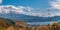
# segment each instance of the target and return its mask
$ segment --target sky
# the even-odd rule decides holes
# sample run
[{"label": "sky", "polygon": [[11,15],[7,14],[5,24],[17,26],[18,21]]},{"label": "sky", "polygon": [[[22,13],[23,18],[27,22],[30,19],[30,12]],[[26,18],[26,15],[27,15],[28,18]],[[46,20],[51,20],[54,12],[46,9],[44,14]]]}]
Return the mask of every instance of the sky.
[{"label": "sky", "polygon": [[[34,16],[40,16],[38,17],[42,16],[44,17],[53,16],[60,16],[60,0],[0,0],[0,13],[3,14],[13,13],[14,14],[22,14]],[[49,10],[49,11],[48,12],[48,10]]]}]

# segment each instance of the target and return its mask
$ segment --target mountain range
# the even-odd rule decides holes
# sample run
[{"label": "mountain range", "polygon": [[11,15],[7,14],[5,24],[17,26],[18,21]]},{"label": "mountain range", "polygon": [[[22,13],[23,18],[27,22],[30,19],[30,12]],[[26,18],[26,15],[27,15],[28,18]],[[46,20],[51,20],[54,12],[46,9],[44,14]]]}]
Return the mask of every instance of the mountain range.
[{"label": "mountain range", "polygon": [[[48,17],[44,17],[40,16],[41,14],[42,13],[38,13],[34,12],[36,13],[30,12],[35,10],[31,10],[31,9],[27,7],[25,8],[21,6],[22,7],[17,7],[9,5],[6,6],[0,6],[0,18],[1,18],[14,19],[23,21],[30,22],[41,22],[52,21],[56,21],[60,20],[60,16],[56,16]],[[43,16],[45,16],[44,13]],[[30,10],[32,11],[29,11]],[[28,14],[29,14],[29,15],[28,16]],[[47,15],[47,14],[46,13],[46,15]]]},{"label": "mountain range", "polygon": [[59,21],[60,20],[60,16],[56,16],[50,17],[44,17],[32,16],[21,14],[0,14],[0,17],[3,18],[12,19],[24,21],[29,22],[43,22],[54,21]]}]

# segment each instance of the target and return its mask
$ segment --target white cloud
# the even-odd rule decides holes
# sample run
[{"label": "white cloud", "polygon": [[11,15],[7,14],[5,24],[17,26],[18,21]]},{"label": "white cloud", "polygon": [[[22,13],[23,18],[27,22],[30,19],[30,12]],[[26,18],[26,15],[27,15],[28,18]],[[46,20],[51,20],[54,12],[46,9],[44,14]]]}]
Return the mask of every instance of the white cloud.
[{"label": "white cloud", "polygon": [[6,14],[10,13],[17,14],[22,14],[34,16],[41,16],[41,14],[39,10],[37,13],[36,9],[32,8],[33,7],[28,7],[20,6],[16,7],[11,5],[4,5],[6,6],[3,5],[1,6],[0,7],[0,14]]},{"label": "white cloud", "polygon": [[[49,9],[50,9],[50,11],[55,11],[55,12],[52,12],[50,16],[52,15],[52,16],[60,16],[60,0],[51,0],[49,1],[49,4],[51,6]],[[55,11],[56,10],[56,11]]]},{"label": "white cloud", "polygon": [[[31,7],[27,7],[21,6],[16,7],[11,5],[4,5],[6,6],[3,5],[1,6],[0,7],[0,14],[6,14],[10,13],[17,14],[22,14],[34,16],[40,16],[45,17],[52,16],[50,17],[55,16],[60,16],[60,12],[54,13],[53,12],[49,14],[51,15],[48,15],[48,12],[43,13],[42,11],[41,13],[39,8],[35,9]],[[60,10],[60,0],[51,0],[53,1],[49,1],[49,3],[51,7],[48,9],[55,9]],[[0,0],[0,5],[2,2],[2,0]]]},{"label": "white cloud", "polygon": [[50,1],[49,3],[52,9],[53,8],[59,10],[60,10],[60,0],[52,0],[54,1]]},{"label": "white cloud", "polygon": [[19,8],[11,5],[8,5],[4,6],[0,6],[0,10],[1,12],[0,13],[4,14],[5,13],[14,13],[19,14],[23,14],[23,8],[21,7]]},{"label": "white cloud", "polygon": [[[12,14],[10,13],[15,14],[23,14],[33,16],[46,17],[50,16],[51,17],[56,15],[60,15],[56,13],[52,13],[52,11],[50,15],[48,15],[48,12],[44,12],[46,13],[41,12],[39,8],[33,9],[35,8],[29,7],[20,6],[16,7],[11,5],[4,5],[6,6],[2,5],[1,7],[0,5],[0,14],[10,14],[8,13]],[[59,13],[59,12],[58,11],[58,13]]]},{"label": "white cloud", "polygon": [[0,5],[2,2],[2,0],[0,0]]}]

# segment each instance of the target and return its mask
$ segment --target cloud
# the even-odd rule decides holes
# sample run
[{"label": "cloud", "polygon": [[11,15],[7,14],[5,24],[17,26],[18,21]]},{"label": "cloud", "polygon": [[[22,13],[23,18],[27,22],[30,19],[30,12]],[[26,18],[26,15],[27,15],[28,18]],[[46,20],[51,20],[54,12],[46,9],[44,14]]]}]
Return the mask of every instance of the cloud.
[{"label": "cloud", "polygon": [[0,14],[23,14],[31,16],[37,16],[42,17],[46,17],[50,16],[50,17],[58,15],[60,15],[60,14],[57,14],[60,12],[56,13],[51,12],[49,16],[48,13],[49,12],[42,13],[44,12],[41,12],[39,8],[35,8],[22,6],[16,6],[18,7],[11,5],[4,5],[0,6]]},{"label": "cloud", "polygon": [[51,8],[55,9],[60,10],[60,0],[52,0],[54,1],[49,1],[49,3],[51,7]]},{"label": "cloud", "polygon": [[51,13],[50,11],[51,15],[49,16],[60,16],[60,0],[50,0],[49,3],[50,7],[47,9],[51,9],[49,10],[54,12]]},{"label": "cloud", "polygon": [[33,16],[41,16],[41,15],[40,11],[38,11],[35,9],[31,7],[27,7],[21,6],[16,7],[11,5],[4,5],[6,6],[3,5],[1,6],[0,7],[0,14],[12,14],[10,13],[15,14],[23,14]]},{"label": "cloud", "polygon": [[0,0],[0,5],[2,2],[2,0]]},{"label": "cloud", "polygon": [[23,9],[25,8],[21,8],[24,6],[18,7],[16,7],[11,5],[7,5],[5,6],[0,6],[0,10],[1,12],[0,13],[2,14],[7,13],[5,14],[9,13],[18,14],[23,14],[24,13]]},{"label": "cloud", "polygon": [[[48,12],[43,13],[43,12],[40,11],[40,8],[35,8],[22,6],[18,6],[18,7],[11,5],[1,5],[0,8],[0,14],[23,14],[33,16],[38,16],[42,17],[40,16],[45,17],[51,16],[49,17],[56,16],[60,16],[60,12],[55,13],[53,12],[50,13],[50,15],[48,15]],[[49,5],[52,7],[48,8],[46,9],[51,9],[51,10],[55,9],[60,10],[60,0],[51,0],[53,1],[49,1]],[[2,0],[0,0],[0,5],[2,2]]]},{"label": "cloud", "polygon": [[[51,17],[55,15],[56,14],[51,13],[49,16],[47,12],[44,12],[46,13],[41,12],[39,8],[35,8],[35,9],[31,7],[20,6],[16,7],[12,5],[4,5],[0,6],[0,14],[23,14],[33,16],[46,17],[50,16]],[[57,13],[57,15],[58,15],[58,14]]]}]

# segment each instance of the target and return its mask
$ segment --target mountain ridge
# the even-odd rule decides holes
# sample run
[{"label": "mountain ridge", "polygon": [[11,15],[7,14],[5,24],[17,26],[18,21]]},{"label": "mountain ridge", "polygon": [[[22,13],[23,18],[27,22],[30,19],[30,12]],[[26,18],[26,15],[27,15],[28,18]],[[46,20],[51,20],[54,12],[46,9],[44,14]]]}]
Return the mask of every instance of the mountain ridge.
[{"label": "mountain ridge", "polygon": [[56,21],[60,20],[60,16],[56,16],[50,17],[44,17],[32,16],[21,14],[0,14],[0,17],[10,19],[15,19],[24,21],[29,22],[40,22],[51,21]]}]

